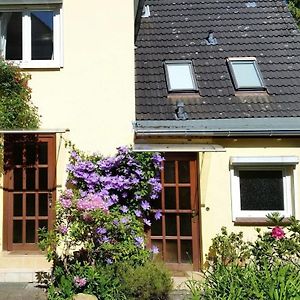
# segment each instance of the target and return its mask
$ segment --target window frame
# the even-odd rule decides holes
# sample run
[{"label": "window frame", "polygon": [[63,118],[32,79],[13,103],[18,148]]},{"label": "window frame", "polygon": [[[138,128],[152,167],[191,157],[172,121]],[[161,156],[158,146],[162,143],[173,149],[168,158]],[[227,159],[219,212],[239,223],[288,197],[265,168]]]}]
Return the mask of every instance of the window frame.
[{"label": "window frame", "polygon": [[[256,59],[255,57],[230,57],[232,58],[227,58],[227,63],[229,68],[230,74],[234,84],[235,89],[239,91],[262,91],[266,89],[265,83],[261,72]],[[233,66],[233,64],[238,62],[243,63],[248,63],[252,62],[253,65],[256,72],[257,77],[261,85],[259,86],[250,86],[252,85],[246,86],[240,86],[237,79],[237,73],[236,75]]]},{"label": "window frame", "polygon": [[[295,177],[294,170],[296,165],[299,161],[298,157],[231,157],[230,162],[231,195],[232,215],[232,221],[235,222],[251,219],[261,220],[266,219],[266,215],[276,211],[287,218],[295,214],[295,201],[296,197],[295,182]],[[254,171],[252,170],[277,171],[282,171],[283,198],[284,210],[242,210],[241,207],[240,182],[239,172],[244,170]]]},{"label": "window frame", "polygon": [[[18,5],[13,7],[11,6],[4,6],[0,5],[0,12],[22,12],[22,60],[7,60],[17,65],[22,68],[58,68],[63,67],[62,52],[62,7],[59,3],[58,5]],[[53,12],[53,60],[31,60],[31,19],[30,15],[32,11],[49,11]]]},{"label": "window frame", "polygon": [[[191,60],[168,60],[164,62],[164,66],[166,79],[168,91],[171,92],[196,92],[199,90],[197,86],[197,81],[196,81],[194,69],[193,64]],[[171,86],[170,73],[168,69],[168,65],[187,65],[189,68],[191,79],[193,87],[191,89],[181,88],[172,88]]]}]

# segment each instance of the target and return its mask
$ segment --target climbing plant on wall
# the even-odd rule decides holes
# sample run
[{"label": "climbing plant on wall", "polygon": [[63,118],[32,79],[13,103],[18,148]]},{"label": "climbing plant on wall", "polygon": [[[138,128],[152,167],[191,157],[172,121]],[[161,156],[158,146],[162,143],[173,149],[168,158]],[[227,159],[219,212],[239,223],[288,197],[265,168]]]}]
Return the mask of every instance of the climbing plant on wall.
[{"label": "climbing plant on wall", "polygon": [[40,122],[37,107],[31,102],[31,90],[28,84],[30,77],[30,75],[21,71],[19,67],[7,62],[2,58],[0,58],[0,129],[16,129],[20,128],[25,129],[34,129],[39,127]]}]

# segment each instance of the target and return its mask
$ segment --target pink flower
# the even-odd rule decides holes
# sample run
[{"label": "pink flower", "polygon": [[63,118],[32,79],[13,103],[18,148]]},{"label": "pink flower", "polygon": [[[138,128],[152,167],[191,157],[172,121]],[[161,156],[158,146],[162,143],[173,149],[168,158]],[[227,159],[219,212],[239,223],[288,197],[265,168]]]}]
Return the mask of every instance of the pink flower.
[{"label": "pink flower", "polygon": [[82,278],[78,276],[75,276],[73,281],[74,281],[75,286],[78,288],[85,286],[87,282],[86,278]]},{"label": "pink flower", "polygon": [[285,237],[285,234],[282,228],[278,226],[277,226],[273,228],[271,233],[272,237],[278,240],[279,240]]}]

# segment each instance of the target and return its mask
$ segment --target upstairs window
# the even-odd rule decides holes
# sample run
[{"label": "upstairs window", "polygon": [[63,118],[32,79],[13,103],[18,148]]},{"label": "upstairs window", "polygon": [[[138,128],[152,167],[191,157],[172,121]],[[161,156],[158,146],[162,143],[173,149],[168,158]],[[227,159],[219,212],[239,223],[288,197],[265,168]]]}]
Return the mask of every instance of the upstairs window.
[{"label": "upstairs window", "polygon": [[190,61],[166,61],[164,65],[165,66],[165,70],[168,89],[168,91],[172,92],[175,91],[180,92],[197,91],[198,89],[197,87],[193,69],[192,62]]},{"label": "upstairs window", "polygon": [[252,57],[248,58],[230,58],[227,60],[229,68],[234,84],[236,90],[264,90],[265,87],[263,79],[257,63],[256,59]]},{"label": "upstairs window", "polygon": [[[14,61],[20,64],[20,67],[27,67],[31,68],[40,67],[44,68],[60,66],[60,26],[60,8],[56,6],[49,6],[45,7],[42,5],[37,6],[15,7],[0,5],[0,54],[7,60]],[[0,4],[4,1],[0,0]]]}]

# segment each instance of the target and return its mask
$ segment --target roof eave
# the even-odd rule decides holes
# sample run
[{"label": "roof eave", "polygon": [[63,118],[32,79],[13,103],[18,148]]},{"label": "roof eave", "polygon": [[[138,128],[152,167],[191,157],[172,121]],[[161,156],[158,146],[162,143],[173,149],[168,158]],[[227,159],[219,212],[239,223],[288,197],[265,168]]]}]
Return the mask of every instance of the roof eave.
[{"label": "roof eave", "polygon": [[156,136],[165,137],[169,136],[184,137],[190,136],[199,137],[260,137],[283,136],[300,136],[300,117],[295,118],[268,118],[236,119],[221,119],[199,120],[175,121],[171,120],[167,121],[137,121],[133,124],[136,137],[151,137]]}]

